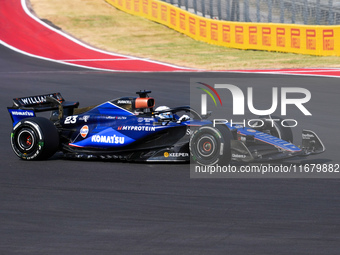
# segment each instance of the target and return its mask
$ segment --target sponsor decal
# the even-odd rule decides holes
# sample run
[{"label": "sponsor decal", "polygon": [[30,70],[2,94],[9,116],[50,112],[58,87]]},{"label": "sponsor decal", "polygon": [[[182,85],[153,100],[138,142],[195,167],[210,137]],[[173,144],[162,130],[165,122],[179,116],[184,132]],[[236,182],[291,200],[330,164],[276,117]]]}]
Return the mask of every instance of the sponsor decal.
[{"label": "sponsor decal", "polygon": [[140,9],[139,0],[134,0],[134,11],[138,13],[140,12]]},{"label": "sponsor decal", "polygon": [[129,100],[118,100],[117,103],[120,104],[131,104],[131,101]]},{"label": "sponsor decal", "polygon": [[191,34],[195,35],[196,33],[196,21],[193,17],[189,17],[189,30]]},{"label": "sponsor decal", "polygon": [[243,33],[244,29],[243,26],[235,26],[235,42],[238,44],[243,44],[244,42],[244,38]]},{"label": "sponsor decal", "polygon": [[310,139],[316,137],[313,135],[308,133],[306,134],[302,134],[302,139]]},{"label": "sponsor decal", "polygon": [[271,28],[269,27],[263,27],[262,30],[262,45],[265,46],[271,46],[271,41],[272,37],[271,32]]},{"label": "sponsor decal", "polygon": [[257,45],[257,28],[256,26],[253,26],[249,27],[249,44]]},{"label": "sponsor decal", "polygon": [[334,50],[335,41],[334,40],[334,30],[332,29],[328,29],[330,30],[323,30],[323,50]]},{"label": "sponsor decal", "polygon": [[211,23],[211,28],[210,26],[211,30],[211,39],[217,41],[218,41],[218,24],[216,23]]},{"label": "sponsor decal", "polygon": [[285,39],[286,41],[285,33],[285,31],[286,33],[285,28],[278,28],[276,29],[277,39],[277,46],[280,47],[285,47]]},{"label": "sponsor decal", "polygon": [[151,122],[155,119],[153,118],[144,118],[144,121],[147,122]]},{"label": "sponsor decal", "polygon": [[221,38],[223,38],[223,42],[230,43],[231,39],[231,30],[229,25],[223,25],[222,28],[223,37]]},{"label": "sponsor decal", "polygon": [[84,120],[82,121],[87,122],[90,117],[90,115],[85,115],[82,117],[78,119],[80,120]]},{"label": "sponsor decal", "polygon": [[89,127],[86,125],[82,127],[80,131],[80,135],[84,138],[86,138],[87,134],[88,136],[89,131]]},{"label": "sponsor decal", "polygon": [[247,129],[248,132],[257,132],[255,130],[251,129]]},{"label": "sponsor decal", "polygon": [[152,16],[157,19],[158,17],[158,4],[156,2],[152,2],[152,6],[151,4],[152,8]]},{"label": "sponsor decal", "polygon": [[232,154],[232,157],[235,158],[246,158],[246,155],[238,154]]},{"label": "sponsor decal", "polygon": [[291,46],[292,48],[296,48],[299,49],[301,44],[300,35],[301,35],[300,30],[301,29],[291,29]]},{"label": "sponsor decal", "polygon": [[311,50],[316,50],[316,30],[310,29],[312,30],[306,30],[306,49]]},{"label": "sponsor decal", "polygon": [[180,27],[182,30],[186,30],[186,15],[183,13],[178,14],[180,15]]},{"label": "sponsor decal", "polygon": [[207,22],[204,20],[200,20],[199,23],[199,35],[202,37],[206,37],[207,35]]},{"label": "sponsor decal", "polygon": [[189,155],[189,153],[174,153],[164,152],[164,157],[168,158],[169,157],[179,158],[180,157],[188,157]]},{"label": "sponsor decal", "polygon": [[53,97],[53,94],[49,95],[41,96],[36,96],[32,97],[22,98],[20,99],[21,101],[24,105],[37,104],[46,103],[46,97],[48,96]]},{"label": "sponsor decal", "polygon": [[155,131],[156,129],[156,127],[144,126],[120,126],[119,125],[118,130],[135,131]]},{"label": "sponsor decal", "polygon": [[147,15],[148,15],[148,0],[143,0],[143,13]]},{"label": "sponsor decal", "polygon": [[167,10],[167,6],[165,5],[161,5],[161,19],[166,22],[167,22],[167,12],[168,14]]},{"label": "sponsor decal", "polygon": [[107,116],[104,118],[109,119],[120,119],[118,120],[125,119],[123,120],[127,119],[127,117],[121,116]]},{"label": "sponsor decal", "polygon": [[120,137],[115,135],[111,136],[97,135],[93,135],[91,138],[91,142],[97,143],[114,144],[124,144],[125,139],[124,137]]},{"label": "sponsor decal", "polygon": [[176,14],[177,16],[176,11],[175,9],[171,9],[170,12],[170,23],[174,26],[176,26]]},{"label": "sponsor decal", "polygon": [[126,0],[126,8],[129,10],[131,10],[131,0]]},{"label": "sponsor decal", "polygon": [[11,111],[11,114],[17,116],[34,116],[34,113],[33,112],[25,111]]}]

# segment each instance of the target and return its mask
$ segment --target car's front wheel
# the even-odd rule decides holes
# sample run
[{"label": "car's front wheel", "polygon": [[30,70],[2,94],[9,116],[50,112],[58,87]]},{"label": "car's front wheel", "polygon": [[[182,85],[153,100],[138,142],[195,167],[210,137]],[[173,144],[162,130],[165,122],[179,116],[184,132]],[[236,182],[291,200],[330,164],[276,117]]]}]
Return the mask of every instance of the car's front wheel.
[{"label": "car's front wheel", "polygon": [[47,119],[40,117],[36,117],[34,118],[27,118],[22,120],[17,124],[15,126],[11,134],[11,142],[12,148],[16,155],[20,158],[26,160],[42,160],[47,159],[52,156],[57,152],[59,145],[59,135],[57,130],[53,123]]},{"label": "car's front wheel", "polygon": [[230,159],[230,141],[227,136],[223,135],[219,129],[209,126],[203,126],[196,130],[191,137],[189,145],[190,145],[190,151],[193,162],[203,165],[210,165],[219,164],[221,165],[229,163]]}]

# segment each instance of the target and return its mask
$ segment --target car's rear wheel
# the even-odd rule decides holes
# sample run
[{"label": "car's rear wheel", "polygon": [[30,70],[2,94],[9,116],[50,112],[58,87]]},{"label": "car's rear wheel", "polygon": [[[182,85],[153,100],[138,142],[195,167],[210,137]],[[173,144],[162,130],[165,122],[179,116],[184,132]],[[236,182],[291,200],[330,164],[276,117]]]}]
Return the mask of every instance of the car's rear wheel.
[{"label": "car's rear wheel", "polygon": [[53,123],[47,119],[39,117],[34,118],[27,118],[20,121],[13,129],[11,136],[11,142],[12,148],[16,155],[20,158],[26,160],[42,160],[47,159],[52,156],[57,152],[59,145],[59,135],[57,130]]},{"label": "car's rear wheel", "polygon": [[189,143],[192,160],[196,163],[203,165],[210,165],[219,164],[221,165],[229,163],[231,157],[230,146],[230,140],[228,136],[222,134],[222,133],[219,129],[209,126],[203,126],[193,133]]}]

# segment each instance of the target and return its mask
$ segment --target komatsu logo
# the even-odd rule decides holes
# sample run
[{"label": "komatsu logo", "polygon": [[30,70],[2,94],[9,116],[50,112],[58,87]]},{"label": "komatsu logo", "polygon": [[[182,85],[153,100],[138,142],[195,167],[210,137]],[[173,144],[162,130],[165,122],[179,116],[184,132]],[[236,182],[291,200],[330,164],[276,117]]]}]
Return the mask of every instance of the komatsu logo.
[{"label": "komatsu logo", "polygon": [[99,143],[114,144],[124,144],[125,140],[125,138],[123,137],[119,137],[115,135],[111,136],[105,136],[95,135],[91,137],[91,142]]}]

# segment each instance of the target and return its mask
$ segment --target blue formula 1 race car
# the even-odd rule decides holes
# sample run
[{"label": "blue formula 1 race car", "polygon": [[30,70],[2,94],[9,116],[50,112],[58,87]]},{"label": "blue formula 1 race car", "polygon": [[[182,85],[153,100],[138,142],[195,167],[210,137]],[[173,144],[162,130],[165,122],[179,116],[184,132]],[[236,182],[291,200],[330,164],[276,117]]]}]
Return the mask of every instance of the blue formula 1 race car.
[{"label": "blue formula 1 race car", "polygon": [[[78,108],[79,102],[66,102],[60,93],[19,98],[13,99],[13,107],[7,107],[13,122],[13,129],[11,135],[11,145],[14,152],[18,157],[24,160],[43,160],[49,158],[59,151],[63,153],[66,157],[77,158],[117,159],[141,162],[188,162],[193,161],[204,165],[228,163],[232,161],[251,162],[278,160],[299,156],[304,156],[322,152],[326,149],[316,134],[312,131],[304,130],[302,134],[302,146],[298,147],[291,143],[293,141],[292,132],[289,128],[269,124],[268,119],[264,121],[265,125],[260,128],[254,129],[222,123],[217,124],[202,116],[188,106],[184,106],[175,108],[161,107],[154,109],[155,99],[149,96],[152,91],[140,91],[136,97],[123,97],[108,101],[96,106],[84,108]],[[50,118],[37,117],[36,113],[50,111]]]}]

